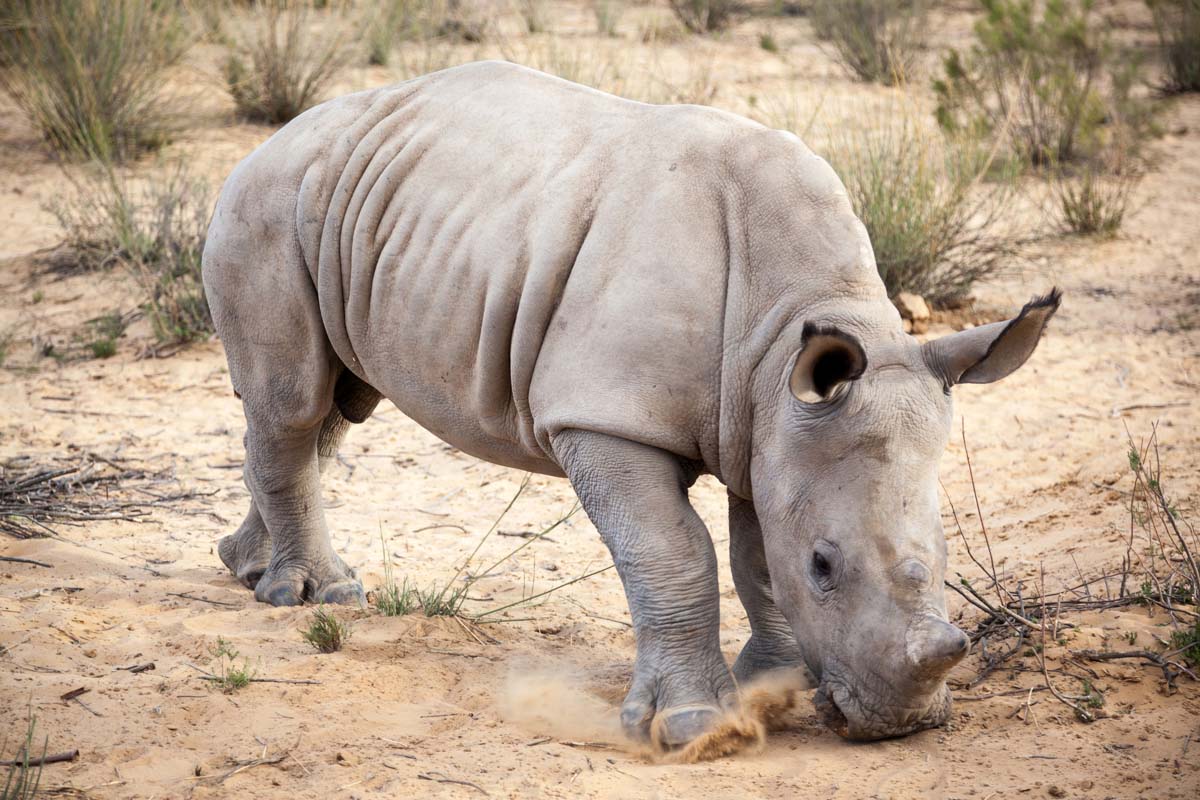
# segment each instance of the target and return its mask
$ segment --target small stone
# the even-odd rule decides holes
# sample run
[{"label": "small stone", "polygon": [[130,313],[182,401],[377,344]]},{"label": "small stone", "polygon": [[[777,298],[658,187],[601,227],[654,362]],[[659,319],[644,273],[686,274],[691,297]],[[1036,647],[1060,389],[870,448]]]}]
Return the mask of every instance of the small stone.
[{"label": "small stone", "polygon": [[354,752],[343,750],[339,750],[336,754],[336,762],[343,766],[355,766],[361,764],[361,758]]},{"label": "small stone", "polygon": [[894,303],[903,318],[916,322],[927,321],[931,318],[931,313],[928,305],[924,299],[918,295],[908,292],[901,292],[894,298]]},{"label": "small stone", "polygon": [[83,651],[83,655],[88,658],[95,658],[97,655],[97,651],[94,649],[88,649]]},{"label": "small stone", "polygon": [[912,334],[913,330],[913,326],[911,321],[907,319],[903,319],[902,324],[903,332]]},{"label": "small stone", "polygon": [[1066,797],[1066,791],[1062,788],[1056,785],[1052,785],[1048,787],[1048,792],[1050,796],[1058,798]]}]

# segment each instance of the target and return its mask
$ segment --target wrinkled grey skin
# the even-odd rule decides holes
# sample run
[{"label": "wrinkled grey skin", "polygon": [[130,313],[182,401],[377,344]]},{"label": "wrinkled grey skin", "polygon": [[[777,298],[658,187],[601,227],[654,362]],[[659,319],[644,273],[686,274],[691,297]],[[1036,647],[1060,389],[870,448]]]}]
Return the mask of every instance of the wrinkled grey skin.
[{"label": "wrinkled grey skin", "polygon": [[[997,380],[1027,359],[1058,302],[1057,294],[1028,305],[1015,321],[985,326],[922,345],[906,335],[876,273],[870,242],[834,172],[795,137],[710,108],[638,105],[506,63],[478,63],[329,102],[297,118],[240,164],[223,187],[204,253],[204,285],[247,419],[245,479],[254,501],[242,528],[219,543],[222,561],[265,603],[363,602],[362,585],[331,548],[319,497],[319,473],[350,423],[366,419],[382,396],[450,444],[494,463],[569,478],[612,554],[625,588],[636,633],[638,658],[621,717],[629,731],[673,748],[694,739],[736,701],[735,683],[776,668],[807,666],[821,681],[816,703],[833,728],[854,739],[898,735],[941,723],[949,710],[945,672],[967,652],[967,638],[946,621],[942,585],[946,554],[936,495],[937,463],[950,432],[952,384]],[[731,568],[753,632],[731,672],[720,651],[717,564],[711,538],[688,500],[688,487],[706,471],[729,487]]]}]

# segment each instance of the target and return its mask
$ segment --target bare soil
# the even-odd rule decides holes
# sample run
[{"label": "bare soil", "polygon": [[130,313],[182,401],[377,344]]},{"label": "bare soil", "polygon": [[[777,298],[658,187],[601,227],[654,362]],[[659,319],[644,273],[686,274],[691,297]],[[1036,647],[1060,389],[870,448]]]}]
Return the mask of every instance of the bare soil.
[{"label": "bare soil", "polygon": [[[0,458],[82,458],[89,452],[176,476],[161,492],[194,491],[192,499],[153,505],[150,519],[56,526],[61,537],[20,540],[0,535],[0,555],[46,561],[52,568],[0,561],[0,719],[11,743],[32,713],[51,753],[79,749],[78,760],[46,767],[42,787],[69,787],[95,798],[312,797],[972,797],[1194,798],[1200,795],[1200,686],[1184,677],[1169,697],[1159,670],[1130,661],[1083,663],[1072,651],[1129,644],[1160,651],[1170,630],[1165,612],[1138,606],[1074,616],[1047,650],[1051,681],[1066,694],[1081,694],[1080,674],[1105,698],[1097,721],[1086,725],[1049,695],[1032,649],[959,697],[949,726],[894,741],[849,744],[818,725],[805,693],[786,730],[771,732],[763,748],[696,765],[656,763],[621,745],[614,720],[635,653],[625,600],[614,571],[580,581],[474,629],[455,620],[342,611],[354,634],[342,652],[320,655],[300,638],[313,610],[261,606],[220,564],[214,543],[237,527],[249,501],[240,477],[243,421],[217,340],[161,358],[142,358],[153,338],[144,319],[129,327],[112,359],[41,357],[47,342],[68,353],[90,319],[111,311],[135,312],[140,299],[123,271],[67,275],[48,272],[39,254],[60,236],[44,205],[67,190],[61,172],[18,111],[0,99],[0,334],[12,333],[0,379]],[[964,428],[999,573],[1050,592],[1119,567],[1129,536],[1127,435],[1143,438],[1158,421],[1167,491],[1193,520],[1200,470],[1200,98],[1171,102],[1132,216],[1114,240],[1046,237],[1023,265],[975,292],[978,319],[999,317],[1055,283],[1065,291],[1064,305],[1030,364],[997,386],[957,388],[956,432]],[[452,450],[388,404],[352,435],[324,487],[334,545],[371,590],[382,583],[381,534],[400,574],[421,586],[447,581],[517,490],[523,475]],[[684,81],[694,63],[707,64],[714,104],[746,112],[783,84],[840,109],[876,109],[896,95],[848,80],[815,43],[804,19],[751,17],[718,41],[688,39],[659,46],[663,69]],[[466,612],[482,613],[607,565],[610,557],[582,513],[472,587]],[[217,184],[271,129],[233,122],[206,45],[176,82],[191,93],[189,128],[168,151]],[[724,491],[707,477],[691,493],[722,554],[722,644],[731,661],[749,633],[727,569]],[[535,476],[499,531],[539,531],[570,509],[574,498],[567,482]],[[977,556],[983,548],[962,443],[956,435],[941,463],[942,481]],[[260,678],[317,681],[315,685],[257,682],[228,695],[201,679],[219,636],[231,643]],[[556,4],[557,35],[593,43],[589,8]],[[945,504],[951,579],[979,576]],[[394,70],[354,69],[338,92],[396,80]],[[487,565],[524,540],[497,535],[485,545],[479,564]],[[937,28],[947,38],[969,31],[969,17],[956,11]],[[611,47],[636,49],[638,8]],[[951,615],[971,627],[979,613],[950,593]],[[953,313],[934,322],[933,337],[974,319]],[[757,37],[770,24],[784,55],[761,51]],[[951,677],[968,682],[982,663],[975,652]],[[1146,36],[1144,20],[1132,13],[1131,36]],[[136,673],[120,668],[146,662],[155,669]]]}]

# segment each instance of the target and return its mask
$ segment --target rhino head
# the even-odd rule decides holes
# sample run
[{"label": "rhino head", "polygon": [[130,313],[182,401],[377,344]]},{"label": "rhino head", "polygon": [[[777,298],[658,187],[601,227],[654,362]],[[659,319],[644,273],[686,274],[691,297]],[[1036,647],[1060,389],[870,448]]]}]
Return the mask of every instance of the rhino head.
[{"label": "rhino head", "polygon": [[950,712],[946,673],[968,653],[969,638],[946,619],[943,579],[948,559],[938,500],[938,460],[949,438],[952,416],[951,387],[959,383],[991,383],[1013,372],[1031,355],[1047,322],[1059,306],[1058,290],[1029,303],[1014,319],[979,327],[922,344],[899,331],[898,318],[886,326],[856,325],[852,316],[804,321],[799,339],[773,383],[774,402],[758,403],[750,471],[775,601],[793,630],[807,665],[821,683],[814,702],[827,725],[849,739],[873,739],[901,735],[941,724]]}]

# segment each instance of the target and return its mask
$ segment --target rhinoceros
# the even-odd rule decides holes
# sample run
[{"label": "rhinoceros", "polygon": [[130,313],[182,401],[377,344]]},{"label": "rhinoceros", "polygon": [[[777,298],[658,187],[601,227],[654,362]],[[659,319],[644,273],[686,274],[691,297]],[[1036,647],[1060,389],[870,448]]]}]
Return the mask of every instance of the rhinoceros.
[{"label": "rhinoceros", "polygon": [[[814,702],[828,724],[845,737],[867,739],[900,735],[941,724],[950,712],[946,673],[968,650],[968,638],[947,620],[942,581],[948,558],[937,499],[938,461],[951,430],[951,386],[1000,380],[1027,361],[1061,299],[1057,289],[1028,303],[1014,318],[921,343],[906,333],[878,275],[871,244],[835,172],[796,137],[716,109],[636,103],[509,63],[481,62],[338,98],[308,110],[238,164],[221,191],[203,254],[203,283],[246,420],[244,477],[253,501],[241,528],[218,543],[221,560],[263,603],[364,603],[362,585],[330,545],[318,481],[350,424],[365,421],[383,396],[439,438],[476,457],[521,470],[567,477],[612,555],[628,600],[637,648],[630,688],[619,713],[626,730],[671,749],[695,740],[738,704],[737,686],[776,669],[807,669],[820,683]],[[711,538],[688,498],[689,486],[707,472],[727,487],[731,572],[751,633],[731,669],[720,651],[717,560]]]}]

